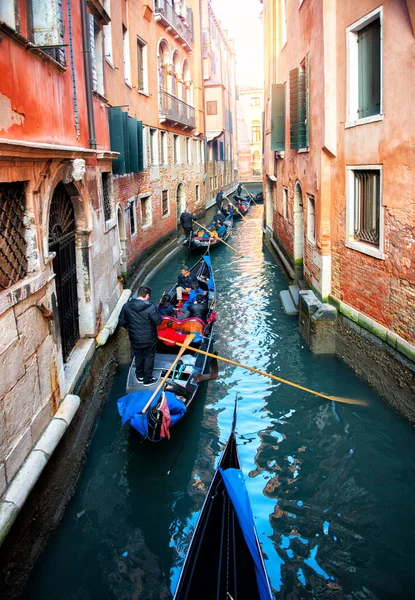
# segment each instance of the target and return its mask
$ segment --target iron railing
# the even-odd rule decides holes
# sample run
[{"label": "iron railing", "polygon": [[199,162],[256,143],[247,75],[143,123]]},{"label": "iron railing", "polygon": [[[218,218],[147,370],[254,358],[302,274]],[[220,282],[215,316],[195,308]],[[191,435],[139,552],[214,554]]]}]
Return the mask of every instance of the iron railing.
[{"label": "iron railing", "polygon": [[155,12],[160,14],[162,16],[169,26],[173,27],[180,36],[190,45],[192,45],[193,39],[193,14],[191,9],[187,9],[186,21],[187,25],[184,24],[184,21],[175,11],[169,0],[155,0]]},{"label": "iron railing", "polygon": [[164,90],[160,90],[159,96],[160,100],[159,116],[166,119],[194,128],[195,126],[195,109],[183,101],[168,93]]}]

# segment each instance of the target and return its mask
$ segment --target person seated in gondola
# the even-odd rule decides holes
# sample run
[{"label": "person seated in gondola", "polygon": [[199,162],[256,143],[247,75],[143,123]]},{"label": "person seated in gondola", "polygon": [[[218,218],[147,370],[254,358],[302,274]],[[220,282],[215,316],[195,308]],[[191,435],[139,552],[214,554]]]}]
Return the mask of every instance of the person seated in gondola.
[{"label": "person seated in gondola", "polygon": [[157,307],[157,309],[158,313],[162,316],[173,316],[175,315],[175,311],[174,306],[171,301],[171,298],[169,294],[164,294],[166,295],[163,295],[160,302]]},{"label": "person seated in gondola", "polygon": [[227,230],[225,224],[222,223],[219,227],[218,225],[217,233],[220,238],[223,238]]},{"label": "person seated in gondola", "polygon": [[178,279],[176,290],[176,294],[179,304],[181,304],[182,298],[183,293],[190,293],[192,283],[195,282],[197,283],[198,279],[196,275],[191,273],[186,265],[183,265],[181,269],[181,273],[179,274]]},{"label": "person seated in gondola", "polygon": [[197,294],[194,302],[189,305],[187,309],[189,316],[201,319],[202,321],[206,322],[207,317],[209,310],[207,305],[205,301],[205,297],[201,294]]},{"label": "person seated in gondola", "polygon": [[[216,225],[212,225],[209,229],[210,235],[210,237],[215,238],[213,237],[218,237],[217,229]],[[219,222],[220,224],[222,223],[220,222]]]},{"label": "person seated in gondola", "polygon": [[215,214],[213,218],[213,224],[216,225],[218,224],[218,220],[219,221],[223,222],[225,220],[225,216],[221,210],[218,210]]},{"label": "person seated in gondola", "polygon": [[203,298],[205,294],[205,292],[199,287],[198,283],[194,282],[191,287],[191,292],[190,290],[189,296],[183,307],[185,310],[188,309],[189,304],[195,301],[197,295],[202,295]]}]

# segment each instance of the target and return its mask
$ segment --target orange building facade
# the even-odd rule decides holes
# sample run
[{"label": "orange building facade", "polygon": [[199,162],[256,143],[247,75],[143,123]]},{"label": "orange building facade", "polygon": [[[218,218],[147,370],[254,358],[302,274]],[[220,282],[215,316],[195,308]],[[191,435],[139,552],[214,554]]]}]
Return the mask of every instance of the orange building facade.
[{"label": "orange building facade", "polygon": [[240,182],[262,182],[262,156],[263,134],[262,128],[263,114],[263,89],[246,86],[239,86],[238,89],[238,165]]},{"label": "orange building facade", "polygon": [[381,339],[411,360],[415,360],[415,328],[413,316],[415,301],[415,201],[413,195],[415,180],[415,158],[412,150],[415,137],[411,107],[415,88],[415,76],[411,66],[415,57],[415,19],[413,3],[405,0],[378,2],[371,0],[355,3],[332,0],[305,0],[301,2],[265,1],[264,6],[265,49],[265,129],[264,186],[266,199],[265,216],[268,234],[294,277],[305,282],[323,299],[332,302],[343,316]]}]

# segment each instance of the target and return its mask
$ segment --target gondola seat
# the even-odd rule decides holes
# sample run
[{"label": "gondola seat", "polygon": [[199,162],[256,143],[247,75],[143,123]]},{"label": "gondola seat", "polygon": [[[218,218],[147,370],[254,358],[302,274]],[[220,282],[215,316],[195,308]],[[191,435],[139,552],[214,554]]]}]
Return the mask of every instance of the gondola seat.
[{"label": "gondola seat", "polygon": [[170,340],[170,342],[162,340],[165,345],[172,346],[177,342],[182,343],[189,333],[195,333],[196,335],[194,339],[195,342],[200,341],[205,328],[205,323],[200,319],[195,317],[191,317],[187,319],[180,320],[173,317],[162,317],[162,323],[157,327],[158,333],[158,337]]}]

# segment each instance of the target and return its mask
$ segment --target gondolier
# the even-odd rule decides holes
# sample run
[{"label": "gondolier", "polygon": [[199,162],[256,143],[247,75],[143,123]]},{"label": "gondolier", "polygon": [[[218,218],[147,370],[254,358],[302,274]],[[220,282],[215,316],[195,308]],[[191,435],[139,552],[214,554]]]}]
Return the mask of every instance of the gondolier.
[{"label": "gondolier", "polygon": [[186,211],[185,211],[181,214],[180,218],[180,222],[185,234],[186,239],[190,239],[188,238],[191,237],[192,231],[193,219],[196,217],[190,213]]},{"label": "gondolier", "polygon": [[223,193],[221,189],[217,194],[216,197],[216,203],[217,209],[221,209],[223,197]]},{"label": "gondolier", "polygon": [[119,320],[120,325],[128,329],[129,337],[135,357],[136,376],[138,381],[143,383],[144,386],[152,385],[157,380],[153,378],[154,361],[157,348],[157,325],[162,324],[162,318],[155,307],[150,301],[151,289],[147,287],[139,287],[137,299],[133,299],[123,305]]}]

